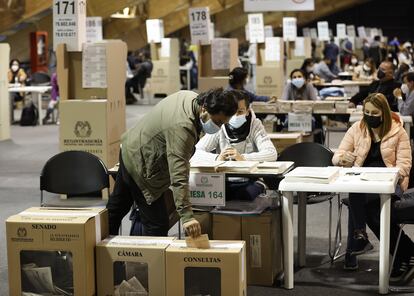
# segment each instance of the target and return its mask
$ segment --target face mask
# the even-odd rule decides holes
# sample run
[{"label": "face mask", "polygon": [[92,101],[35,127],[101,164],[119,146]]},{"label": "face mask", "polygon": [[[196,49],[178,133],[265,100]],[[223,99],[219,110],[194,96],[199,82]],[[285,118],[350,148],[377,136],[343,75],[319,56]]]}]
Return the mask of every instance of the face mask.
[{"label": "face mask", "polygon": [[351,58],[351,63],[355,65],[356,64],[358,63],[358,60],[354,58],[352,60]]},{"label": "face mask", "polygon": [[401,87],[401,91],[406,95],[410,94],[409,93],[409,88],[407,84],[402,84]]},{"label": "face mask", "polygon": [[370,72],[371,70],[371,68],[365,64],[363,66],[363,70],[367,72]]},{"label": "face mask", "polygon": [[230,119],[229,124],[233,129],[236,129],[240,127],[247,121],[246,116],[246,115],[242,114],[244,115],[238,115],[240,116],[235,115]]},{"label": "face mask", "polygon": [[200,118],[200,123],[201,121],[203,131],[207,134],[213,134],[217,133],[220,129],[219,125],[218,127],[210,118],[205,124]]},{"label": "face mask", "polygon": [[306,68],[307,72],[309,73],[314,71],[314,67],[310,66],[309,66],[307,67]]},{"label": "face mask", "polygon": [[304,78],[296,78],[292,79],[292,84],[297,88],[301,88],[303,86],[305,82]]},{"label": "face mask", "polygon": [[369,128],[378,128],[382,123],[381,116],[373,116],[365,114],[364,115],[364,119]]},{"label": "face mask", "polygon": [[386,75],[380,68],[377,73],[377,77],[380,79],[383,79]]},{"label": "face mask", "polygon": [[13,72],[17,72],[19,68],[19,66],[17,65],[13,65],[12,64],[11,69]]}]

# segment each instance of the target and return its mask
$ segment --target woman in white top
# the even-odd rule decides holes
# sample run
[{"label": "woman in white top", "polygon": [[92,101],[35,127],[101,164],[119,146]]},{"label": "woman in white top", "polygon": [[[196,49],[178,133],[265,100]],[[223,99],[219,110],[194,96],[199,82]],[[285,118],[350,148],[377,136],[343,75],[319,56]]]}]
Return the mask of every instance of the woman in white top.
[{"label": "woman in white top", "polygon": [[[228,160],[241,161],[245,160],[250,161],[276,161],[277,157],[277,152],[273,144],[267,134],[261,121],[255,117],[255,115],[249,106],[250,99],[248,93],[242,92],[244,95],[238,97],[238,110],[228,123],[223,125],[218,133],[209,135],[207,133],[197,144],[195,153],[191,160],[202,161]],[[263,185],[258,183],[254,180],[243,178],[236,181],[227,180],[226,185],[226,200],[237,199],[246,199],[251,200],[264,191]]]},{"label": "woman in white top", "polygon": [[376,68],[374,60],[370,58],[367,58],[364,63],[364,64],[357,66],[354,71],[354,80],[372,80],[376,79]]}]

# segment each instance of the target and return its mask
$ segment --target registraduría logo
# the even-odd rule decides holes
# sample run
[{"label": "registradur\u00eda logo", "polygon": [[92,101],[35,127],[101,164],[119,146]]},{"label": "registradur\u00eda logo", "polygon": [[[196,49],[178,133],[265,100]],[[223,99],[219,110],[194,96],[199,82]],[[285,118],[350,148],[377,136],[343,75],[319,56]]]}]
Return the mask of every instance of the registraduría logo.
[{"label": "registradur\u00eda logo", "polygon": [[272,84],[272,77],[270,76],[265,76],[263,80],[263,82],[265,85],[269,85]]},{"label": "registradur\u00eda logo", "polygon": [[87,121],[77,121],[74,128],[74,133],[77,137],[84,138],[90,137],[92,133],[92,129],[90,123]]}]

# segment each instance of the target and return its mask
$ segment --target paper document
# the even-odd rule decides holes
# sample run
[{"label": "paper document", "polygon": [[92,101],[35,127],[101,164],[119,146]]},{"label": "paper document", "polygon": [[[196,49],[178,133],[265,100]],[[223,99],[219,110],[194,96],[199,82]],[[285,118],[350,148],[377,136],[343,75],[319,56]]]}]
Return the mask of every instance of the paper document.
[{"label": "paper document", "polygon": [[285,175],[285,180],[288,182],[298,182],[313,183],[317,183],[328,184],[334,181],[339,175],[340,167],[297,167],[292,171]]},{"label": "paper document", "polygon": [[361,174],[360,179],[366,181],[367,181],[388,182],[393,181],[395,177],[395,174],[391,173],[378,173],[370,172],[366,172]]}]

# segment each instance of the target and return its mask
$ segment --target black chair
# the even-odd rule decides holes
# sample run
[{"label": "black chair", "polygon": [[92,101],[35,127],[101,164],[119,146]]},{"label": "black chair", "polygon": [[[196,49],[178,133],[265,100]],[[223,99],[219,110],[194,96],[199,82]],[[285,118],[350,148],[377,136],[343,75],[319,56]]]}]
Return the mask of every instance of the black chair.
[{"label": "black chair", "polygon": [[[102,199],[107,199],[109,194],[109,177],[107,169],[102,160],[92,154],[81,151],[66,151],[58,154],[49,159],[44,166],[41,173],[40,179],[41,201],[40,199],[41,206],[86,207],[98,207],[105,206],[107,201]],[[44,203],[43,191],[62,195],[66,198],[56,198],[50,203]]]},{"label": "black chair", "polygon": [[49,86],[51,83],[51,78],[49,74],[42,72],[36,72],[31,75],[30,84],[30,85],[35,86]]},{"label": "black chair", "polygon": [[[318,143],[305,142],[296,144],[285,149],[278,158],[278,161],[293,161],[295,167],[322,167],[333,166],[332,162],[333,152],[328,148]],[[339,212],[340,195],[333,193],[308,193],[306,201],[308,205],[329,201],[329,255],[332,262],[339,252],[340,246],[335,245],[335,247],[332,251],[332,239],[331,235],[332,221],[332,199],[336,196],[338,199],[338,210]],[[298,197],[297,194],[294,198],[294,203],[298,203]]]}]

